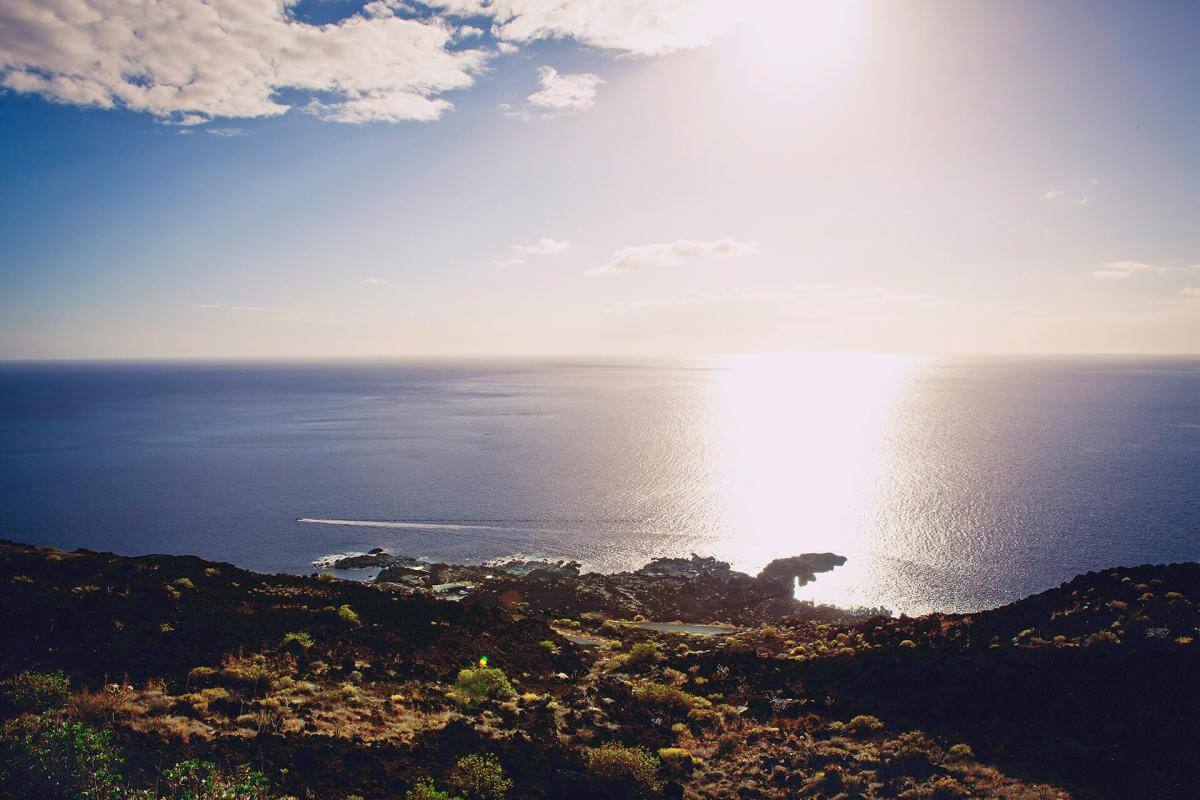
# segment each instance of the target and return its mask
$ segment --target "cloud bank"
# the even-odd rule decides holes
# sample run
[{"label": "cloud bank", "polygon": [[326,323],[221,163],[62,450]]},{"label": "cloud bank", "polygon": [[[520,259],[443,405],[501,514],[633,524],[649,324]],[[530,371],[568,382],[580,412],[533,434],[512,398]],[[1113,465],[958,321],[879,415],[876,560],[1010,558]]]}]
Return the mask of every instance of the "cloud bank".
[{"label": "cloud bank", "polygon": [[448,51],[455,30],[441,20],[404,19],[379,0],[334,25],[309,25],[292,18],[289,3],[279,0],[9,0],[0,11],[0,84],[11,90],[37,94],[57,102],[104,108],[122,107],[183,124],[197,124],[214,117],[261,117],[282,114],[291,107],[276,94],[286,88],[328,96],[306,108],[314,114],[338,122],[434,120],[451,106],[440,94],[470,85],[486,63],[487,53],[479,49]]},{"label": "cloud bank", "polygon": [[[438,0],[420,4],[397,0],[373,0],[335,24],[307,24],[294,15],[297,0],[10,0],[0,5],[0,87],[66,104],[143,112],[173,124],[196,125],[217,118],[275,117],[295,107],[336,123],[435,121],[453,106],[444,93],[471,86],[496,52],[512,52],[517,45],[545,38],[568,38],[628,55],[657,55],[708,44],[732,27],[739,13],[714,0]],[[560,75],[551,70],[529,102],[557,112],[588,107],[600,79],[590,75]],[[495,51],[481,42],[482,28],[454,23],[449,19],[490,19]],[[464,38],[480,42],[477,47],[460,49]]]}]

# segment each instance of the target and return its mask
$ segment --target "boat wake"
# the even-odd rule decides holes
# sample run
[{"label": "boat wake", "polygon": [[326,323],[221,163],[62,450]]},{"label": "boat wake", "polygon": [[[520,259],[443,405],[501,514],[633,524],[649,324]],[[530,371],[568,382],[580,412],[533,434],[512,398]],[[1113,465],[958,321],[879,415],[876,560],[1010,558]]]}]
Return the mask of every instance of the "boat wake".
[{"label": "boat wake", "polygon": [[307,518],[297,518],[297,522],[329,525],[397,529],[434,530],[472,530],[516,532],[528,529],[478,524],[409,521],[349,520],[341,519]]}]

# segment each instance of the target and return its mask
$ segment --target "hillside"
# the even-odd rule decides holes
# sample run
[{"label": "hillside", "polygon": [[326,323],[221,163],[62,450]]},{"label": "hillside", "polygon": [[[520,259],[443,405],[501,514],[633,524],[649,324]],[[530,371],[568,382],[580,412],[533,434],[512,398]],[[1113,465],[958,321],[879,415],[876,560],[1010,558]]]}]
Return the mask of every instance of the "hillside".
[{"label": "hillside", "polygon": [[[0,750],[0,797],[179,798],[566,798],[656,797],[745,798],[1194,798],[1200,791],[1192,761],[1199,736],[1200,564],[1108,569],[990,612],[910,618],[853,615],[778,599],[767,590],[774,574],[726,579],[720,570],[693,575],[647,571],[625,578],[557,575],[545,570],[486,578],[476,568],[437,566],[440,577],[476,577],[479,588],[460,603],[440,600],[429,589],[311,577],[263,575],[190,557],[127,557],[3,543],[0,547],[4,740]],[[689,616],[676,598],[668,606],[683,622],[733,622],[728,634],[702,637],[644,629],[639,616],[611,617],[686,592],[690,580],[704,587],[704,617]],[[580,585],[606,599],[591,607]]]}]

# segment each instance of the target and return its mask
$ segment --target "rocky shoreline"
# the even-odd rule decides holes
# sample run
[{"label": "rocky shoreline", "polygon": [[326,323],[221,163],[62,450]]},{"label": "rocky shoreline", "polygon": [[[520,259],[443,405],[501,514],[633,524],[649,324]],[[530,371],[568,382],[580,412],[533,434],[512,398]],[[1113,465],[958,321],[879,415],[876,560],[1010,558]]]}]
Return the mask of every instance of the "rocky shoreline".
[{"label": "rocky shoreline", "polygon": [[378,548],[366,553],[315,562],[334,570],[380,569],[370,583],[395,591],[423,593],[473,603],[502,605],[512,612],[559,616],[591,612],[627,618],[642,617],[660,620],[746,624],[777,621],[788,614],[829,618],[848,616],[851,612],[828,606],[817,606],[794,599],[795,588],[816,580],[819,573],[828,572],[845,563],[845,557],[830,553],[806,554],[774,560],[755,576],[736,571],[726,562],[693,554],[688,558],[657,558],[635,571],[612,573],[582,573],[579,561],[504,560],[482,565],[429,563]]}]

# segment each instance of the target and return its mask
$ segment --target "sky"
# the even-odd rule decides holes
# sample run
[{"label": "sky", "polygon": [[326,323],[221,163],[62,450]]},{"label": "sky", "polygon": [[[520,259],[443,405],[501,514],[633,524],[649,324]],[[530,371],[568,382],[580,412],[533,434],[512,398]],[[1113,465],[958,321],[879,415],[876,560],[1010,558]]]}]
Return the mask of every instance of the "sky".
[{"label": "sky", "polygon": [[0,8],[0,358],[195,358],[663,355],[811,351],[950,353],[1200,353],[1200,4],[1193,2],[761,0],[439,0],[435,2],[314,0],[6,0]]}]

